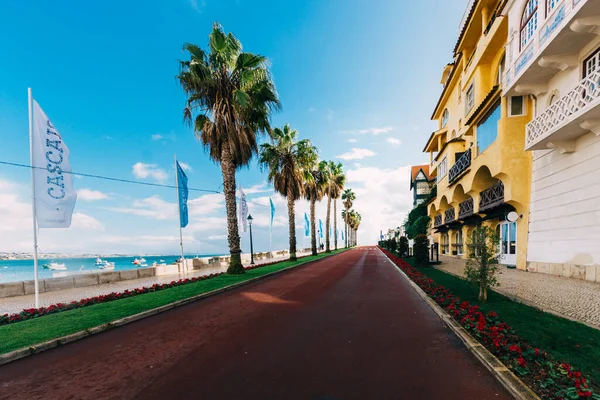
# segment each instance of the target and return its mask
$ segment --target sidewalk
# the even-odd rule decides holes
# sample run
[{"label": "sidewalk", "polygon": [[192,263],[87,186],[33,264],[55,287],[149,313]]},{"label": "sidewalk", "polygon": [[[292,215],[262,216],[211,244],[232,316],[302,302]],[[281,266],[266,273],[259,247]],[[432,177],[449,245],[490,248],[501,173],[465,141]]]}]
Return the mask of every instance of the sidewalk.
[{"label": "sidewalk", "polygon": [[[498,279],[500,286],[493,289],[509,297],[552,313],[585,323],[600,330],[600,284],[581,280],[519,270],[500,267],[500,272]],[[443,263],[435,268],[462,277],[466,260],[440,255],[440,261]]]},{"label": "sidewalk", "polygon": [[[155,284],[160,284],[169,283],[175,280],[203,276],[226,271],[227,266],[220,267],[205,268],[200,271],[184,274],[178,274],[157,276],[146,278],[129,280],[99,285],[76,288],[50,292],[40,293],[40,306],[47,306],[58,303],[68,303],[72,301],[107,294],[113,292],[121,292]],[[34,307],[35,303],[34,295],[0,298],[0,314],[8,314],[17,313],[25,309]],[[289,257],[277,257],[265,260],[255,264],[259,265],[287,259]],[[309,253],[300,253],[299,251],[298,256],[303,256],[311,254]]]}]

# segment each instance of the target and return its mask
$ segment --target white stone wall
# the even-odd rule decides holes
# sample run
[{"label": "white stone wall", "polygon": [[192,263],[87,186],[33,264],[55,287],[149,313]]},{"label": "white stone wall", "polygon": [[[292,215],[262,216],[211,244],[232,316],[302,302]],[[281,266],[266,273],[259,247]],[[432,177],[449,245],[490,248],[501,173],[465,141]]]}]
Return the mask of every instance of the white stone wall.
[{"label": "white stone wall", "polygon": [[585,265],[600,264],[600,138],[591,132],[576,140],[576,152],[561,154],[556,150],[534,151],[532,173],[532,191],[530,211],[530,226],[527,262]]}]

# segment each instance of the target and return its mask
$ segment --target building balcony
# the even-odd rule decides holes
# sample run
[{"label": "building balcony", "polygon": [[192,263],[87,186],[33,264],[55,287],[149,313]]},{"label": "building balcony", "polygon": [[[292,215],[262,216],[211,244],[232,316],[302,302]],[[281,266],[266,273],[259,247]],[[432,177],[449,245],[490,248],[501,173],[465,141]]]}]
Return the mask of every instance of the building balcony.
[{"label": "building balcony", "polygon": [[590,131],[600,135],[600,63],[593,72],[589,73],[575,88],[548,107],[544,112],[529,123],[526,129],[526,150],[557,149],[563,153],[574,151],[575,139]]},{"label": "building balcony", "polygon": [[439,214],[434,217],[434,228],[440,227],[443,223],[442,220],[442,216],[443,215]]},{"label": "building balcony", "polygon": [[445,211],[445,215],[444,222],[446,224],[456,221],[456,215],[455,208],[453,207]]},{"label": "building balcony", "polygon": [[484,212],[494,208],[504,203],[504,185],[502,181],[498,181],[497,183],[490,187],[480,192],[480,199],[479,212]]},{"label": "building balcony", "polygon": [[474,215],[474,202],[473,198],[470,198],[465,201],[461,202],[459,205],[459,219],[464,219]]},{"label": "building balcony", "polygon": [[466,171],[471,164],[471,149],[469,148],[456,162],[451,168],[449,172],[449,183],[452,183]]},{"label": "building balcony", "polygon": [[[510,25],[516,32],[507,44],[507,64],[503,79],[503,95],[528,94],[536,94],[544,92],[549,79],[553,77],[558,70],[563,70],[578,65],[578,53],[595,37],[594,33],[600,31],[600,3],[596,0],[563,0],[548,16],[522,49],[520,47],[520,27]],[[538,18],[542,18],[543,12],[541,6],[538,12]]]}]

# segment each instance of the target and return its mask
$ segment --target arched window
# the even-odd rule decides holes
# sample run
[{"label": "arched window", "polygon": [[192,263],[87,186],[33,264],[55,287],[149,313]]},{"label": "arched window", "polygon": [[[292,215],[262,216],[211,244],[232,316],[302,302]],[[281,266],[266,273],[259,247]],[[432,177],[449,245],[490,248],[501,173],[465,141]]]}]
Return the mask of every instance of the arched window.
[{"label": "arched window", "polygon": [[442,128],[446,127],[447,124],[449,119],[449,113],[448,109],[445,109],[442,116],[441,126]]},{"label": "arched window", "polygon": [[442,245],[442,254],[448,254],[449,252],[449,236],[447,232],[442,234],[442,239],[441,237]]},{"label": "arched window", "polygon": [[529,43],[537,29],[538,25],[538,0],[528,0],[524,9],[521,21],[520,44],[522,50],[528,43]]},{"label": "arched window", "polygon": [[462,230],[458,230],[456,234],[455,235],[455,246],[457,251],[457,255],[461,255],[464,253],[463,238],[463,234]]}]

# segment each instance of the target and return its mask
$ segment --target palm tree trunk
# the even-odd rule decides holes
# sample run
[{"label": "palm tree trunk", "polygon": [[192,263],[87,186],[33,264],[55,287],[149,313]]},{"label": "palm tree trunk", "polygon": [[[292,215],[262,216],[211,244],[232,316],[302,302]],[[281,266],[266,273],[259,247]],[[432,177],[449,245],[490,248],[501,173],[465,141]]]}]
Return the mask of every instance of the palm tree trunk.
[{"label": "palm tree trunk", "polygon": [[346,208],[346,218],[344,219],[345,229],[345,246],[347,249],[349,241],[348,234],[348,227],[347,218],[348,208]]},{"label": "palm tree trunk", "polygon": [[289,246],[290,260],[293,261],[297,260],[296,251],[296,246],[295,223],[295,203],[291,187],[288,191],[288,197],[287,195],[288,203],[288,208],[289,230]]},{"label": "palm tree trunk", "polygon": [[337,225],[337,209],[336,205],[337,203],[337,199],[334,198],[334,203],[333,201],[334,207],[334,245],[336,251],[337,249]]},{"label": "palm tree trunk", "polygon": [[227,271],[228,274],[241,274],[245,273],[241,260],[240,238],[238,230],[236,192],[235,167],[228,146],[223,146],[221,157],[221,166],[223,178],[223,184],[226,206],[228,234],[228,240],[230,251],[230,257],[231,261]]},{"label": "palm tree trunk", "polygon": [[312,198],[311,197],[310,204],[310,212],[311,234],[311,247],[312,255],[317,255],[316,233],[315,220],[315,207],[316,199]]},{"label": "palm tree trunk", "polygon": [[327,212],[326,217],[326,252],[331,252],[330,247],[330,224],[331,204],[331,198],[328,194]]}]

